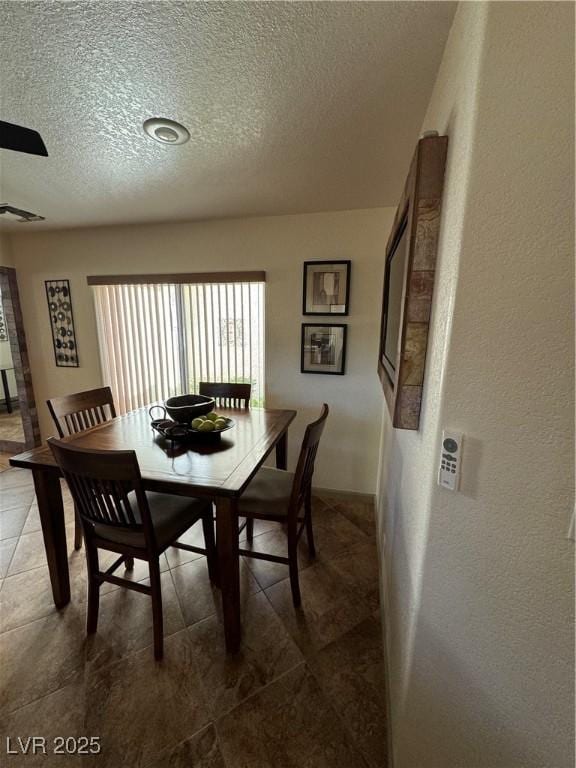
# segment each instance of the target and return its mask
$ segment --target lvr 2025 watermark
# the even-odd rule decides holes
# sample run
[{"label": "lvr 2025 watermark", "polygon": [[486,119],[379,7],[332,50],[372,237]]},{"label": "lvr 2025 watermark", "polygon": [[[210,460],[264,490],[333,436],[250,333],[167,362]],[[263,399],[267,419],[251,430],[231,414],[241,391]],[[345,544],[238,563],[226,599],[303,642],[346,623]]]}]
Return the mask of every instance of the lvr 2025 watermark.
[{"label": "lvr 2025 watermark", "polygon": [[100,736],[75,736],[57,736],[53,738],[48,738],[41,736],[6,736],[6,754],[11,755],[67,754],[72,755],[92,755],[101,753]]}]

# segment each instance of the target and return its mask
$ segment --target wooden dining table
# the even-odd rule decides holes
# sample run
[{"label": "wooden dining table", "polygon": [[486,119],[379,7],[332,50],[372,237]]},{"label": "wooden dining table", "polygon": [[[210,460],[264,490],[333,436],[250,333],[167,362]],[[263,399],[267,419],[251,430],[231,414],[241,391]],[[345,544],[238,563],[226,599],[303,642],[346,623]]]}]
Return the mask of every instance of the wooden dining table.
[{"label": "wooden dining table", "polygon": [[[294,410],[252,409],[219,409],[235,421],[234,427],[216,439],[211,434],[206,440],[201,436],[185,444],[172,443],[151,430],[148,406],[128,413],[64,439],[80,448],[106,450],[135,450],[145,489],[183,496],[212,498],[215,504],[216,516],[216,535],[226,648],[231,653],[238,651],[241,640],[238,535],[238,500],[267,457],[275,450],[276,468],[287,469],[287,431],[296,414]],[[48,446],[42,446],[12,457],[9,462],[12,466],[32,470],[54,602],[59,609],[70,601],[70,587],[65,522],[60,480],[61,473]]]}]

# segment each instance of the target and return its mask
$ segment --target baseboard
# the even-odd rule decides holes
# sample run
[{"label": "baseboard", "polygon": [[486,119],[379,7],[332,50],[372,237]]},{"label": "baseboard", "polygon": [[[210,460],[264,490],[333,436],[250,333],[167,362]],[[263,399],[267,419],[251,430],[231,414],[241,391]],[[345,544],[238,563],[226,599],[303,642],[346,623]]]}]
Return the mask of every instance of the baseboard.
[{"label": "baseboard", "polygon": [[[18,407],[19,403],[18,399],[18,395],[14,395],[14,397],[11,397],[9,401],[10,405],[17,406],[12,410],[15,411]],[[6,416],[10,416],[13,414],[6,412]],[[2,400],[2,403],[5,404],[7,400]]]},{"label": "baseboard", "polygon": [[368,494],[356,491],[334,489],[316,486],[313,486],[313,492],[321,496],[324,496],[336,499],[362,501],[368,503],[375,503],[376,498],[375,494]]},{"label": "baseboard", "polygon": [[10,453],[13,455],[24,452],[26,449],[25,444],[22,442],[3,440],[0,439],[0,452]]}]

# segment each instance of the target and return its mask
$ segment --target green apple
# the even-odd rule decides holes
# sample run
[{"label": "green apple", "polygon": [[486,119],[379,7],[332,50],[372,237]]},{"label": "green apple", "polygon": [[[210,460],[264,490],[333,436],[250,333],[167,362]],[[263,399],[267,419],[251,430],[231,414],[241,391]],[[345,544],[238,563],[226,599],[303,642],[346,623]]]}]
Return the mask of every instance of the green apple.
[{"label": "green apple", "polygon": [[215,429],[219,430],[223,429],[228,426],[227,422],[224,418],[220,418],[215,421],[214,420],[214,425]]},{"label": "green apple", "polygon": [[195,429],[199,429],[204,420],[202,417],[199,417],[194,419],[191,423],[192,428]]},{"label": "green apple", "polygon": [[212,412],[208,414],[207,415],[205,418],[210,420],[212,421],[216,421],[219,417],[217,413],[216,412]]},{"label": "green apple", "polygon": [[202,422],[202,423],[198,428],[199,431],[208,432],[214,431],[215,427],[213,422],[210,420],[206,420]]}]

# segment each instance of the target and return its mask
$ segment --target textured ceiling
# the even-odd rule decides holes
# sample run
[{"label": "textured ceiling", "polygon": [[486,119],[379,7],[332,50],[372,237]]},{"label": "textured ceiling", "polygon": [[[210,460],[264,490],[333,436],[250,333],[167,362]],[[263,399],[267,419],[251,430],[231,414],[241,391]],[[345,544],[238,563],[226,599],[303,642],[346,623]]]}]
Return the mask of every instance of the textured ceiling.
[{"label": "textured ceiling", "polygon": [[[0,219],[0,228],[20,230],[148,221],[291,213],[391,205],[396,204],[433,84],[456,4],[440,2],[289,2],[0,2],[0,118],[40,130],[47,146],[49,159],[0,150],[0,200],[45,216],[46,223],[10,224]],[[183,146],[161,146],[142,133],[142,121],[153,116],[165,116],[186,124],[192,139]]]}]

